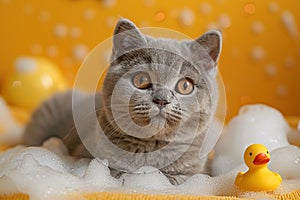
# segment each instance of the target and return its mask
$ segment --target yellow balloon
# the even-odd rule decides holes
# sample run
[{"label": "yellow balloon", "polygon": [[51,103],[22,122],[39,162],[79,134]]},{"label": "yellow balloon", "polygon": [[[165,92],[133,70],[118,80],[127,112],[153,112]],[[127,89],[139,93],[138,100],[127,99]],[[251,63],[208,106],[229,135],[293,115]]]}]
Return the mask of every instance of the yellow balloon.
[{"label": "yellow balloon", "polygon": [[15,62],[13,70],[5,77],[2,83],[2,88],[1,94],[9,104],[29,108],[34,108],[38,106],[41,102],[56,92],[66,89],[67,85],[66,81],[59,70],[57,66],[48,60],[43,58],[35,57],[27,57],[18,57]]}]

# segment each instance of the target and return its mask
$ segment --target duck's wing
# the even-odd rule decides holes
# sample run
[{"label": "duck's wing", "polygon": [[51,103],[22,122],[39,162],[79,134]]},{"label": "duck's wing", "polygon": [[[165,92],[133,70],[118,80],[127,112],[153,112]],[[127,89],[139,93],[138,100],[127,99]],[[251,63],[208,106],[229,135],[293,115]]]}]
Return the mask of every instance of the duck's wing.
[{"label": "duck's wing", "polygon": [[244,173],[243,172],[239,172],[236,177],[235,181],[235,185],[239,185],[241,183],[243,176]]},{"label": "duck's wing", "polygon": [[273,172],[280,181],[281,182],[282,182],[282,178],[278,173],[274,172]]}]

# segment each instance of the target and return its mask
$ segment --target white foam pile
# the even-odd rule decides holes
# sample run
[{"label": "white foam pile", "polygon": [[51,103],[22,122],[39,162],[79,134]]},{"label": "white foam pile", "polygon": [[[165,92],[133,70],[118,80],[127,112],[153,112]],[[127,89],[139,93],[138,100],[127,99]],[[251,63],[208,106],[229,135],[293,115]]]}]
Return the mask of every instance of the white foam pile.
[{"label": "white foam pile", "polygon": [[220,175],[228,172],[237,166],[243,164],[243,155],[244,151],[250,144],[259,143],[265,145],[271,152],[276,149],[290,145],[288,144],[287,133],[291,130],[281,113],[276,109],[263,105],[257,104],[259,105],[253,105],[245,106],[240,109],[239,114],[230,121],[215,147],[216,156],[213,163],[213,175]]},{"label": "white foam pile", "polygon": [[96,159],[76,159],[69,156],[65,147],[61,141],[53,138],[45,142],[42,147],[30,147],[18,146],[0,154],[0,194],[9,194],[20,192],[29,194],[31,199],[52,199],[67,198],[69,194],[105,191],[114,191],[134,193],[169,194],[209,195],[229,195],[235,192],[234,180],[238,171],[244,171],[247,169],[243,163],[243,154],[245,147],[252,143],[261,143],[267,146],[271,151],[271,161],[269,168],[274,171],[280,173],[283,179],[283,183],[276,192],[286,192],[300,188],[300,149],[295,146],[289,145],[286,135],[289,128],[282,116],[278,111],[269,107],[261,105],[243,107],[240,114],[230,122],[225,132],[216,147],[216,156],[213,162],[213,172],[218,176],[212,177],[205,175],[195,175],[184,183],[178,186],[172,185],[164,175],[158,170],[152,167],[141,167],[136,173],[128,174],[124,174],[118,179],[113,178],[110,174],[107,162]]},{"label": "white foam pile", "polygon": [[76,160],[70,156],[62,155],[65,151],[63,144],[57,139],[52,138],[51,141],[47,141],[47,146],[51,144],[52,148],[56,148],[57,154],[43,147],[27,147],[19,146],[9,150],[1,155],[0,160],[0,194],[21,192],[30,194],[31,199],[53,199],[55,196],[62,197],[72,192],[78,192],[83,191],[87,192],[94,191],[102,191],[106,189],[116,188],[121,186],[120,181],[110,176],[109,170],[105,161],[85,159]]},{"label": "white foam pile", "polygon": [[0,145],[13,145],[18,144],[21,140],[22,135],[24,127],[15,120],[12,115],[10,111],[8,106],[3,98],[0,95]]},{"label": "white foam pile", "polygon": [[[229,194],[234,188],[233,184],[228,184],[228,182],[234,182],[235,173],[229,173],[223,176],[215,177],[210,177],[206,175],[195,175],[182,185],[176,186],[172,185],[164,175],[157,168],[145,166],[141,168],[134,173],[130,174],[124,174],[118,179],[113,178],[110,174],[107,166],[107,162],[95,159],[82,159],[76,160],[70,156],[64,155],[65,149],[60,140],[52,138],[47,144],[42,147],[29,147],[19,146],[11,149],[0,155],[0,194],[9,194],[21,192],[29,194],[32,199],[50,199],[67,198],[69,194],[76,192],[83,193],[105,191],[117,191],[135,193],[177,194],[208,195]],[[45,148],[50,145],[57,152],[55,153]]]}]

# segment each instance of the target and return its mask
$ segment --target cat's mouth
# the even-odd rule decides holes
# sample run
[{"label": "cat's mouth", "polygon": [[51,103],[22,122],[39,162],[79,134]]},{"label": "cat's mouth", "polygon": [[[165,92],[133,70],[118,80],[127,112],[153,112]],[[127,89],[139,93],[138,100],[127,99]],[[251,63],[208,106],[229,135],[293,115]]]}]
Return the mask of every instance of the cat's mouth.
[{"label": "cat's mouth", "polygon": [[168,117],[168,109],[166,107],[162,107],[154,105],[152,109],[150,109],[149,116],[151,119],[155,119],[155,118],[163,120],[166,120]]},{"label": "cat's mouth", "polygon": [[154,117],[157,117],[165,119],[167,118],[167,115],[166,108],[162,108],[157,106],[159,110],[156,112],[158,112],[156,116]]},{"label": "cat's mouth", "polygon": [[180,108],[175,106],[170,105],[162,107],[163,106],[157,105],[141,104],[136,106],[130,111],[131,118],[134,122],[136,124],[143,127],[146,126],[150,125],[154,127],[160,128],[175,127],[179,125],[182,120],[182,112]]}]

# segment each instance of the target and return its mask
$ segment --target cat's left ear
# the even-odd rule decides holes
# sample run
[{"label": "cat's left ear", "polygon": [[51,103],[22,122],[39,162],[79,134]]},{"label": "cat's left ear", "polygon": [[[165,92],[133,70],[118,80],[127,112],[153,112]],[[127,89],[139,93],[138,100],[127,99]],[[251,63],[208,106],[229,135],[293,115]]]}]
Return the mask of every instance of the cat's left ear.
[{"label": "cat's left ear", "polygon": [[117,56],[121,55],[126,52],[132,50],[143,47],[146,43],[146,39],[140,31],[135,25],[134,23],[127,19],[123,18],[121,18],[118,22],[116,26],[114,31],[113,42],[113,48],[114,54],[118,55]]},{"label": "cat's left ear", "polygon": [[222,44],[222,35],[220,31],[216,30],[212,30],[207,32],[200,37],[196,39],[193,43],[193,48],[197,48],[199,45],[206,50],[209,55],[211,58],[215,63],[216,64],[219,58],[221,52]]}]

